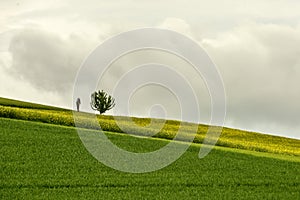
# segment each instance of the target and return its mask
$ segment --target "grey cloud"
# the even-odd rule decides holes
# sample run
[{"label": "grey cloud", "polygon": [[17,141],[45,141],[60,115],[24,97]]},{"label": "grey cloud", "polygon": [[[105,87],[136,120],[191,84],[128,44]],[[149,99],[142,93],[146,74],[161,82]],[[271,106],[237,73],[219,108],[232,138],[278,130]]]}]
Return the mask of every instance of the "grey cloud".
[{"label": "grey cloud", "polygon": [[38,29],[25,29],[16,34],[13,38],[10,44],[9,50],[12,56],[12,66],[8,69],[10,73],[17,77],[29,82],[36,88],[45,90],[54,91],[61,93],[72,90],[72,85],[75,78],[76,72],[87,53],[88,48],[85,41],[75,35],[70,35],[66,40],[56,35],[46,31]]},{"label": "grey cloud", "polygon": [[300,84],[300,59],[299,55],[300,51],[300,30],[292,27],[276,25],[256,24],[253,23],[246,26],[242,26],[229,33],[221,34],[218,38],[210,40],[204,40],[203,44],[220,69],[223,76],[227,94],[228,102],[228,108],[227,119],[230,125],[252,129],[268,131],[275,131],[273,127],[277,127],[277,132],[279,135],[281,130],[289,131],[288,135],[296,137],[299,137],[300,103],[299,105],[300,95],[298,88]]}]

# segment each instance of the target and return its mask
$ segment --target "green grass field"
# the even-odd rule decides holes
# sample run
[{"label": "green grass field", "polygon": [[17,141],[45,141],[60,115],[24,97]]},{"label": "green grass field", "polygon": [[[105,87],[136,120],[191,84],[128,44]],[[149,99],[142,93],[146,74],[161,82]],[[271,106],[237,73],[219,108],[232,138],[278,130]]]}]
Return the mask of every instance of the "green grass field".
[{"label": "green grass field", "polygon": [[56,107],[44,105],[35,103],[27,102],[11,99],[0,97],[0,105],[5,106],[15,107],[22,108],[40,109],[47,110],[65,111],[67,110],[67,109]]},{"label": "green grass field", "polygon": [[[127,133],[135,135],[141,135],[146,136],[153,135],[153,137],[169,139],[173,139],[177,133],[180,126],[184,133],[180,135],[180,140],[184,141],[197,131],[194,140],[195,143],[202,143],[206,135],[208,129],[208,125],[187,123],[171,120],[164,121],[155,119],[141,118],[117,117],[119,123],[124,128],[120,129],[112,116],[98,115],[98,123],[93,122],[95,115],[84,113],[80,113],[78,117],[79,119],[79,126],[83,128],[94,129],[99,129],[99,123],[103,131],[122,133],[125,128]],[[263,152],[277,153],[281,153],[300,156],[300,140],[296,140],[287,138],[234,129],[227,128],[225,127],[216,145],[219,146]],[[69,110],[53,107],[53,109],[49,106],[43,107],[43,105],[29,103],[1,98],[0,99],[0,117],[33,121],[48,123],[67,126],[74,126],[73,112]],[[152,119],[153,125],[149,128],[145,127],[151,122]],[[161,129],[156,127],[163,127]]]},{"label": "green grass field", "polygon": [[[0,158],[0,199],[300,199],[300,157],[299,153],[300,145],[299,140],[290,139],[231,129],[225,129],[221,136],[222,142],[215,147],[210,154],[203,159],[198,159],[198,154],[201,144],[194,143],[182,157],[169,166],[158,171],[142,174],[136,174],[120,172],[107,167],[92,157],[85,148],[78,136],[71,119],[71,111],[47,108],[32,108],[35,106],[29,103],[28,107],[17,106],[18,102],[13,102],[14,106],[1,103],[4,99],[0,100],[0,147],[1,151]],[[116,125],[111,116],[99,116],[100,123],[106,124],[106,134],[112,142],[124,149],[135,152],[149,152],[166,145],[169,141],[158,137],[166,138],[168,132],[172,133],[179,126],[179,122],[169,121],[162,131],[151,138],[139,137],[118,132]],[[142,126],[148,123],[150,119],[141,119],[135,118],[134,121],[142,127],[131,131],[135,134],[147,135],[147,130]],[[93,124],[88,124],[89,115],[82,113],[83,127],[88,128],[90,132],[98,131]],[[203,134],[205,125],[199,125],[197,136]],[[188,127],[195,125],[183,123],[188,133]],[[129,120],[123,117],[124,124]],[[227,139],[228,143],[224,144]]]}]

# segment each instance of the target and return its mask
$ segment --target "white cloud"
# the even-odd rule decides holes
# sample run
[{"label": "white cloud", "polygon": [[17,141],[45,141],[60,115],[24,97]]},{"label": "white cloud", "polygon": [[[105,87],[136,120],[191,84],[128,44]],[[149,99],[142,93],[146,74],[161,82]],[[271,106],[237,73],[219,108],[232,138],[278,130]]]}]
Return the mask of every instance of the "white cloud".
[{"label": "white cloud", "polygon": [[162,28],[172,30],[180,33],[186,35],[192,35],[190,28],[190,27],[191,26],[182,19],[178,18],[167,18],[157,27]]}]

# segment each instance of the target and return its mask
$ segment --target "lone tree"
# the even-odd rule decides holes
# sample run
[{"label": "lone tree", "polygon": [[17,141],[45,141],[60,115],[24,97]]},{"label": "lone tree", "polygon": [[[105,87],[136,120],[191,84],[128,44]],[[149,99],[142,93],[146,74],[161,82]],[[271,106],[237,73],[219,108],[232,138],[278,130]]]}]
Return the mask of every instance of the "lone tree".
[{"label": "lone tree", "polygon": [[90,104],[92,109],[100,112],[100,114],[104,113],[109,110],[113,108],[115,105],[115,99],[102,90],[101,91],[99,90],[100,91],[95,91],[95,92],[91,94],[91,102]]}]

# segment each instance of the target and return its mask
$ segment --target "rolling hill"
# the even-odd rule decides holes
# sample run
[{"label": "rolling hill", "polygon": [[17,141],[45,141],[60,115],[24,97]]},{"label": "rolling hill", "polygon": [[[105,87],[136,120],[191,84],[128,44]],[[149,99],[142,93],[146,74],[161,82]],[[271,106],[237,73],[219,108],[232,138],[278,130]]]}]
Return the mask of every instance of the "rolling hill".
[{"label": "rolling hill", "polygon": [[[153,135],[156,130],[155,126],[150,130],[146,127],[152,120],[158,128],[164,121],[145,118],[132,118],[133,122],[128,117],[118,117],[121,123],[127,127],[129,134],[124,133],[117,125],[112,116],[97,116],[100,124],[108,138],[115,144],[124,149],[134,152],[148,152],[156,150],[169,143],[169,139],[174,137],[179,126],[183,126],[188,138],[192,126],[197,126],[197,133],[193,143],[180,159],[167,167],[150,173],[138,174],[126,173],[114,170],[100,163],[90,155],[83,145],[77,134],[74,124],[72,111],[53,107],[0,98],[0,138],[1,160],[0,199],[124,199],[265,199],[300,199],[300,141],[298,140],[233,129],[224,128],[217,144],[209,155],[202,159],[198,159],[198,153],[208,126],[167,120],[162,129]],[[99,126],[89,122],[90,114],[81,113],[81,127],[90,132],[96,132]],[[132,122],[140,126],[131,128]],[[180,138],[184,145],[185,137]],[[134,135],[145,136],[147,137],[138,137]]]}]

